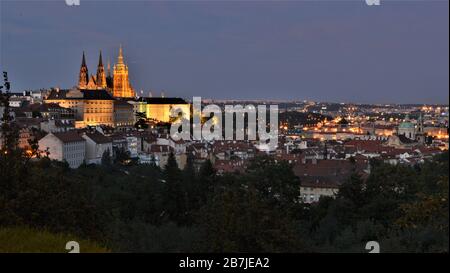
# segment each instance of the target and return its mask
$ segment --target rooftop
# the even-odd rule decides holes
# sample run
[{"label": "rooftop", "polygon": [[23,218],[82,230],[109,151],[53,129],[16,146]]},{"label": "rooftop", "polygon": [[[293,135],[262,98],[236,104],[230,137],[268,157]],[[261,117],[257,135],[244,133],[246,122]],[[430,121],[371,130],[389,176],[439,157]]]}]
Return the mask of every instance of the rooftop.
[{"label": "rooftop", "polygon": [[52,134],[64,143],[77,142],[81,142],[85,141],[76,131],[72,130],[72,131],[56,133],[52,133]]},{"label": "rooftop", "polygon": [[108,91],[103,89],[87,90],[89,89],[83,90],[74,89],[68,90],[59,89],[56,89],[52,90],[46,100],[74,99],[83,100],[114,100],[114,99]]},{"label": "rooftop", "polygon": [[112,141],[112,139],[104,135],[99,132],[96,132],[92,133],[86,133],[85,135],[96,143],[98,144],[111,143]]},{"label": "rooftop", "polygon": [[185,100],[181,98],[171,97],[142,97],[138,99],[138,101],[145,102],[148,104],[188,104]]}]

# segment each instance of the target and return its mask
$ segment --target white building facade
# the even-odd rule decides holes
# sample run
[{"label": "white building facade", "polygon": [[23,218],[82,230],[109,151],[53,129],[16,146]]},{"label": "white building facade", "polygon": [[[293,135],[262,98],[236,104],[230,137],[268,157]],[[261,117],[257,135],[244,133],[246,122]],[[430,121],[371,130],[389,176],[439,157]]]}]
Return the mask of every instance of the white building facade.
[{"label": "white building facade", "polygon": [[50,133],[48,134],[38,142],[40,150],[49,152],[49,158],[54,160],[61,161],[66,161],[69,165],[70,168],[78,168],[85,160],[86,140],[81,137],[74,131],[68,131],[70,132],[56,133]]}]

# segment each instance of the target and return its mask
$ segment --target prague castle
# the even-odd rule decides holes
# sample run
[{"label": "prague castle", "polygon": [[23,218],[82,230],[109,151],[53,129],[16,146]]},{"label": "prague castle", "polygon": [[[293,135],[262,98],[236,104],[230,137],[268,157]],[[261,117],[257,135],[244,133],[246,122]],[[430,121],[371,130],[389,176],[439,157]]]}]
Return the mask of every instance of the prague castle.
[{"label": "prague castle", "polygon": [[106,125],[113,127],[122,127],[133,126],[136,121],[136,112],[143,112],[147,118],[167,122],[170,120],[170,112],[173,106],[180,107],[186,110],[189,110],[189,104],[182,99],[178,98],[137,98],[129,80],[128,67],[124,61],[122,46],[120,46],[117,62],[114,66],[112,76],[109,61],[106,72],[103,65],[102,54],[100,50],[96,74],[90,74],[87,66],[85,53],[82,54],[82,59],[77,86],[68,90],[60,90],[59,88],[52,90],[45,100],[48,103],[56,103],[63,107],[72,109],[75,114],[75,123],[77,128],[82,128],[88,126]]},{"label": "prague castle", "polygon": [[96,75],[89,75],[84,53],[83,51],[82,62],[79,74],[79,78],[78,89],[83,90],[106,89],[116,98],[135,98],[135,93],[129,81],[128,70],[128,66],[124,62],[123,51],[120,45],[118,60],[113,69],[113,76],[111,76],[110,65],[108,61],[107,76],[103,64],[101,50],[100,52],[98,66]]}]

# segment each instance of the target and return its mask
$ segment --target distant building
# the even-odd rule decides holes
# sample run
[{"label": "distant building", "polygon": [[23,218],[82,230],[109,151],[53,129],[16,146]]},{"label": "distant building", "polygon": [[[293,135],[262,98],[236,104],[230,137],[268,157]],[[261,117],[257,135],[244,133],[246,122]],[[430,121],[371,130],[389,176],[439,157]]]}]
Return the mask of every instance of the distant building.
[{"label": "distant building", "polygon": [[86,140],[82,137],[75,131],[68,131],[70,132],[56,133],[50,133],[46,135],[46,136],[39,140],[39,149],[43,151],[48,150],[50,159],[61,161],[65,161],[69,164],[70,168],[78,168],[85,160]]},{"label": "distant building", "polygon": [[60,118],[72,119],[74,118],[74,114],[73,110],[69,108],[65,108],[56,103],[36,103],[25,106],[21,109],[25,116],[29,118],[33,118],[38,117],[50,119],[62,119]]},{"label": "distant building", "polygon": [[397,133],[394,135],[389,137],[388,144],[390,146],[395,146],[401,148],[407,148],[412,147],[418,145],[424,145],[425,141],[426,134],[425,133],[424,124],[422,115],[421,113],[417,121],[417,126],[413,124],[410,120],[409,115],[406,115],[405,120],[401,123],[399,125],[397,129]]},{"label": "distant building", "polygon": [[137,100],[135,104],[135,112],[145,113],[146,118],[152,119],[164,122],[169,122],[172,109],[175,108],[180,108],[184,113],[189,113],[190,109],[190,104],[184,100],[180,98],[152,97],[142,97]]},{"label": "distant building", "polygon": [[75,121],[70,119],[47,119],[49,120],[45,120],[41,121],[40,126],[41,130],[47,133],[53,133],[64,132],[75,129]]},{"label": "distant building", "polygon": [[127,151],[128,151],[131,158],[136,158],[138,155],[140,145],[139,144],[140,138],[136,137],[138,136],[130,135],[129,135],[125,137],[125,138],[127,142]]},{"label": "distant building", "polygon": [[397,135],[403,135],[409,139],[413,140],[414,138],[415,140],[415,128],[414,124],[410,121],[409,115],[406,115],[405,119],[403,122],[399,124],[397,132]]},{"label": "distant building", "polygon": [[125,127],[130,127],[134,126],[135,122],[135,115],[133,109],[133,105],[124,100],[115,100],[114,103],[114,124],[116,128]]},{"label": "distant building", "polygon": [[149,154],[155,158],[155,163],[162,168],[164,168],[167,164],[170,154],[170,153],[174,153],[175,158],[178,166],[180,169],[184,169],[185,166],[187,161],[187,157],[186,154],[175,154],[173,148],[169,146],[165,145],[159,145],[155,144],[157,145],[151,145],[150,153]]},{"label": "distant building", "polygon": [[294,174],[300,178],[300,181],[311,181],[317,179],[321,180],[319,181],[325,180],[329,183],[332,183],[336,185],[339,185],[343,183],[349,178],[352,173],[366,174],[369,170],[369,163],[367,159],[362,160],[360,159],[354,161],[356,162],[352,162],[349,160],[320,160],[312,159],[311,161],[303,160],[298,163],[293,165],[293,170]]},{"label": "distant building", "polygon": [[414,140],[409,138],[402,134],[398,135],[393,135],[389,137],[387,144],[387,146],[394,147],[400,149],[411,148],[416,146],[419,144],[418,142]]},{"label": "distant building", "polygon": [[101,164],[104,153],[108,153],[111,158],[113,154],[112,142],[111,138],[105,136],[99,132],[92,133],[86,133],[81,136],[86,140],[86,164]]},{"label": "distant building", "polygon": [[95,126],[103,124],[110,126],[114,126],[114,99],[107,90],[103,89],[96,90],[88,89],[79,90],[79,89],[64,90],[54,89],[45,100],[46,103],[56,103],[63,107],[72,109],[74,112],[75,118],[77,122],[75,127],[80,128],[88,126]]},{"label": "distant building", "polygon": [[306,178],[302,178],[300,189],[300,195],[303,202],[308,204],[318,202],[321,197],[334,197],[338,192],[339,188],[338,184],[327,178],[321,177],[310,177]]},{"label": "distant building", "polygon": [[9,106],[11,107],[18,108],[26,105],[30,102],[29,101],[27,98],[23,97],[16,97],[12,96],[9,101]]}]

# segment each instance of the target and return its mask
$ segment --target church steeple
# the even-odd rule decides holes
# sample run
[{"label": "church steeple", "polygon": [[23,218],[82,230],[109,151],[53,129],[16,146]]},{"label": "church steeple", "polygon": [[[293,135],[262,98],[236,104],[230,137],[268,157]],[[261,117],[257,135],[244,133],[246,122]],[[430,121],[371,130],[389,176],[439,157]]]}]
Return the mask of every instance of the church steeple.
[{"label": "church steeple", "polygon": [[89,79],[88,69],[86,63],[84,50],[83,52],[82,59],[82,63],[80,69],[79,77],[79,81],[78,85],[79,89],[86,89]]},{"label": "church steeple", "polygon": [[85,53],[83,50],[82,58],[82,62],[81,67],[87,67],[85,59]]},{"label": "church steeple", "polygon": [[425,139],[424,124],[423,119],[422,112],[420,112],[417,122],[417,126],[415,136],[416,136],[416,140],[421,144],[423,144],[425,143]]},{"label": "church steeple", "polygon": [[99,61],[97,71],[96,84],[97,82],[97,88],[100,89],[106,88],[107,84],[106,83],[106,77],[102,61],[102,55],[101,50],[99,56]]},{"label": "church steeple", "polygon": [[119,50],[118,60],[118,64],[123,64],[123,54],[122,45],[120,45]]},{"label": "church steeple", "polygon": [[102,53],[100,49],[99,59],[99,63],[98,66],[101,67],[99,66],[103,67],[102,58]]}]

